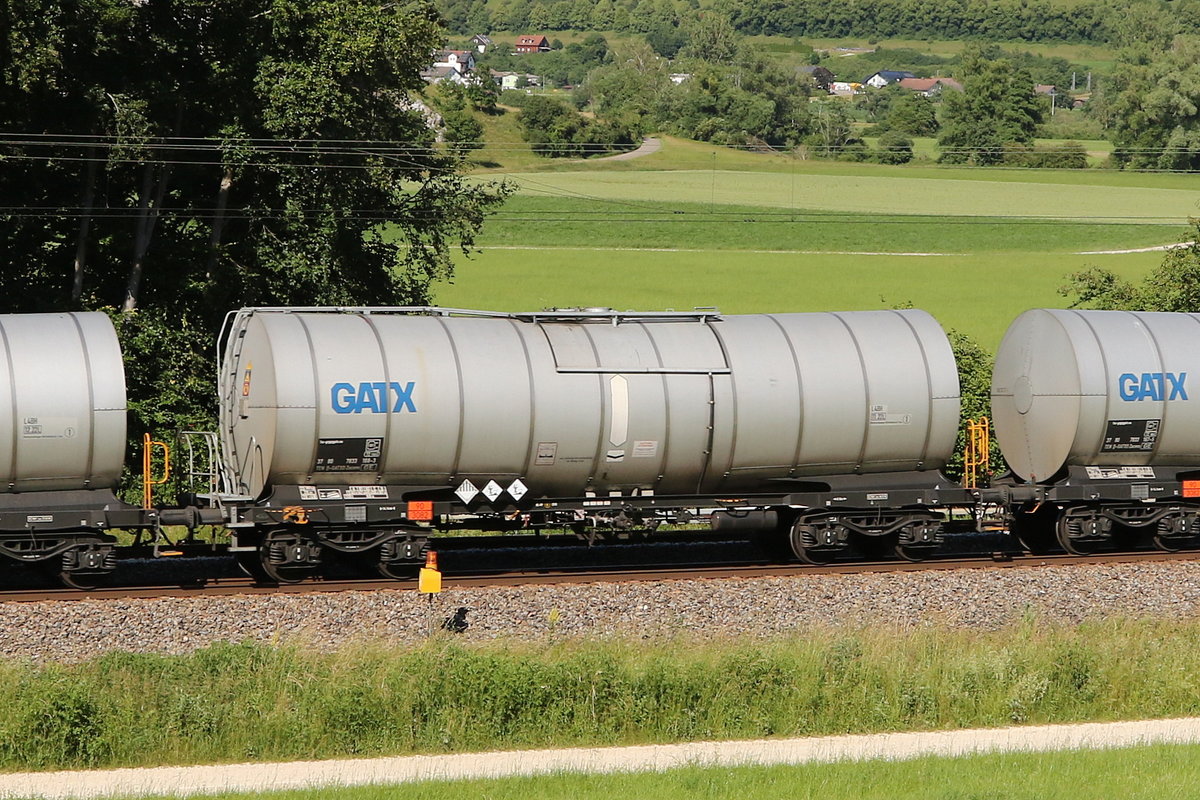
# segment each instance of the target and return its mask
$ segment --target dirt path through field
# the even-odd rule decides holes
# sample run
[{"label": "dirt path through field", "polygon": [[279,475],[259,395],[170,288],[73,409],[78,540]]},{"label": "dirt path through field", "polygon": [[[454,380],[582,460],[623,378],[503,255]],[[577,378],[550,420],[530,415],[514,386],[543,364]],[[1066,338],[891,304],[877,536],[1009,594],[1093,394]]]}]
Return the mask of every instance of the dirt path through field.
[{"label": "dirt path through field", "polygon": [[95,798],[107,796],[181,795],[199,793],[266,791],[436,780],[487,778],[569,772],[659,771],[678,767],[794,764],[870,759],[904,760],[925,756],[958,756],[989,752],[1034,752],[1074,749],[1104,749],[1162,743],[1200,743],[1200,717],[1166,720],[1015,727],[1011,728],[820,737],[792,739],[487,753],[283,763],[14,774],[0,775],[0,798]]},{"label": "dirt path through field", "polygon": [[659,151],[661,149],[662,143],[660,139],[652,137],[646,137],[639,147],[634,150],[614,155],[599,157],[588,159],[588,162],[606,160],[629,160],[646,156]]}]

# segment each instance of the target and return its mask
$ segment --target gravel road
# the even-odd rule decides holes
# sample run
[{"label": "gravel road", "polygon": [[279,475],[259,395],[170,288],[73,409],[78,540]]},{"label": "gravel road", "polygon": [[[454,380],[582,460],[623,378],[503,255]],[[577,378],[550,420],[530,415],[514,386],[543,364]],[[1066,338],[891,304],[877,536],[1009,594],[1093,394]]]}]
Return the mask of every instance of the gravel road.
[{"label": "gravel road", "polygon": [[1013,728],[837,736],[791,739],[466,754],[304,762],[39,773],[0,774],[0,798],[91,798],[153,794],[183,796],[200,793],[302,790],[323,786],[348,786],[430,780],[472,779],[573,772],[603,773],[660,770],[692,766],[723,766],[819,763],[855,759],[909,759],[925,756],[958,756],[989,752],[1039,752],[1068,749],[1103,749],[1147,744],[1200,742],[1200,718],[1020,727]]},{"label": "gravel road", "polygon": [[466,640],[519,637],[657,637],[684,633],[699,638],[745,634],[765,636],[827,626],[946,624],[959,627],[996,628],[1030,613],[1069,623],[1109,616],[1180,618],[1200,616],[1200,562],[1149,562],[1137,564],[988,569],[750,579],[675,580],[659,582],[455,589],[450,580],[430,611],[425,598],[409,591],[392,591],[0,604],[0,656],[37,661],[79,661],[113,649],[180,654],[219,640],[296,641],[324,650],[363,640],[417,641],[425,636],[431,618],[438,622],[459,607],[468,607]]}]

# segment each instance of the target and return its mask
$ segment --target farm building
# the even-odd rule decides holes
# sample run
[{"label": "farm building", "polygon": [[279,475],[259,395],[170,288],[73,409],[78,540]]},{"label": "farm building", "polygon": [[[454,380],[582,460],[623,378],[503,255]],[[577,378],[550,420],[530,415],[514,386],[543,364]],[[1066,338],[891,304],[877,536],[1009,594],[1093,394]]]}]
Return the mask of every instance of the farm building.
[{"label": "farm building", "polygon": [[546,52],[550,50],[550,45],[546,37],[542,35],[521,35],[516,39],[515,51],[518,53],[529,53]]},{"label": "farm building", "polygon": [[909,78],[901,79],[898,83],[901,88],[921,94],[927,97],[933,97],[939,94],[945,89],[949,88],[958,91],[963,91],[962,84],[952,79],[938,77],[936,78]]},{"label": "farm building", "polygon": [[885,70],[881,70],[866,78],[861,81],[862,84],[875,88],[881,88],[904,79],[909,79],[916,78],[915,74],[905,71]]}]

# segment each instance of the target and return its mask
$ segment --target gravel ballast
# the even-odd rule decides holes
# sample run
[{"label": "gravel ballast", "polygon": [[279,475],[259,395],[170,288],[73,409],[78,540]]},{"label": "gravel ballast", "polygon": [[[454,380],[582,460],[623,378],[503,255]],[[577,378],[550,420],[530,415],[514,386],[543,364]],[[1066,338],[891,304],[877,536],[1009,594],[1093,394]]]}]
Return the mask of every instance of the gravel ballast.
[{"label": "gravel ballast", "polygon": [[162,653],[187,653],[217,641],[297,642],[325,651],[356,642],[387,640],[405,644],[421,640],[459,607],[469,608],[463,640],[560,637],[687,637],[769,636],[826,627],[949,625],[953,627],[995,629],[1030,615],[1067,624],[1108,617],[1183,618],[1200,616],[1200,562],[1151,563],[807,576],[757,579],[722,579],[458,589],[450,578],[431,606],[425,597],[408,590],[27,603],[0,603],[0,656],[35,661],[79,661],[113,650]]}]

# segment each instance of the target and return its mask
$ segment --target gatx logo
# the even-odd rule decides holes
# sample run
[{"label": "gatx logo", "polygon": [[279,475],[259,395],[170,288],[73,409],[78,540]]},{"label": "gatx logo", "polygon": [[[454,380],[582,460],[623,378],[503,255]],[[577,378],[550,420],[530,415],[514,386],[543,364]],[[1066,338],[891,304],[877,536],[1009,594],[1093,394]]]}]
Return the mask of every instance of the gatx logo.
[{"label": "gatx logo", "polygon": [[1125,373],[1119,376],[1118,381],[1121,400],[1132,401],[1152,400],[1156,401],[1169,400],[1189,400],[1184,384],[1188,373],[1157,372],[1136,374],[1132,373]]},{"label": "gatx logo", "polygon": [[333,411],[338,414],[381,413],[399,413],[403,411],[416,412],[416,407],[412,398],[415,382],[400,383],[396,382],[362,382],[357,385],[345,382],[340,382],[332,385],[330,392]]}]

